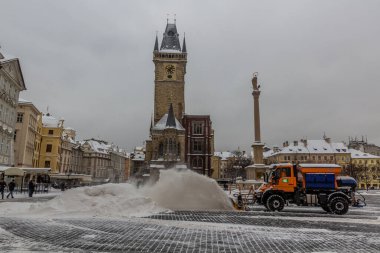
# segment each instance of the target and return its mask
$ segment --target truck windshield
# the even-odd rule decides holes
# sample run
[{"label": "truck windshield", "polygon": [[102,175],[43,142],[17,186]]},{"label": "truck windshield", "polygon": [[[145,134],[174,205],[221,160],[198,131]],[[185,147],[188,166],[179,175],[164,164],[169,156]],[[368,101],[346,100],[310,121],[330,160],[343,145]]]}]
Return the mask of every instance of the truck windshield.
[{"label": "truck windshield", "polygon": [[278,168],[273,168],[275,169],[271,169],[269,173],[267,174],[267,178],[266,182],[271,182],[272,184],[276,184],[277,180],[278,181],[280,174],[280,172]]}]

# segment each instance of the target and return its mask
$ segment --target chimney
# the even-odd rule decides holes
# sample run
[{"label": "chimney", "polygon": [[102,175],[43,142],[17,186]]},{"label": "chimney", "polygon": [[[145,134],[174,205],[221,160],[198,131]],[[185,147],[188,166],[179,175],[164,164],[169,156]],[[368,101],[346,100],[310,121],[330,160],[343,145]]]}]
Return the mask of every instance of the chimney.
[{"label": "chimney", "polygon": [[304,139],[300,141],[303,142],[304,146],[307,147],[307,141],[308,140]]},{"label": "chimney", "polygon": [[273,152],[276,153],[280,151],[279,147],[277,146],[273,146]]},{"label": "chimney", "polygon": [[331,138],[326,137],[325,140],[327,143],[331,143]]},{"label": "chimney", "polygon": [[294,142],[294,146],[298,146],[298,141],[295,140]]}]

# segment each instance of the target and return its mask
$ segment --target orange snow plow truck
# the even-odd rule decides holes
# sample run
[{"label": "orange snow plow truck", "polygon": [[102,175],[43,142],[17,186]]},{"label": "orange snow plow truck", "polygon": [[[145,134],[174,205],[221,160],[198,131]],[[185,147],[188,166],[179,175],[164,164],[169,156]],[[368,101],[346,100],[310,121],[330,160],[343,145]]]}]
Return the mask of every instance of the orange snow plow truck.
[{"label": "orange snow plow truck", "polygon": [[299,205],[319,205],[327,212],[341,215],[346,214],[355,197],[355,189],[357,185],[355,178],[344,176],[339,176],[342,170],[339,165],[331,164],[295,164],[285,163],[272,165],[265,177],[265,182],[255,191],[254,196],[256,203],[264,205],[269,211],[281,211],[284,207],[286,203],[293,203]]}]

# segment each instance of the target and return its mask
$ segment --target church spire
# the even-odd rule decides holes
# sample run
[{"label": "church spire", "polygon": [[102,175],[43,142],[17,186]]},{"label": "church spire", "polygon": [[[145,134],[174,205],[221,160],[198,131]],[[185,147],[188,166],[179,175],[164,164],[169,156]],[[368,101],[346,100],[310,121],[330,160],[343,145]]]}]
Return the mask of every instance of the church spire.
[{"label": "church spire", "polygon": [[184,53],[187,53],[186,44],[185,37],[185,33],[184,36],[182,48],[182,52]]},{"label": "church spire", "polygon": [[179,40],[179,35],[177,31],[177,28],[175,23],[167,23],[165,31],[163,34],[163,39],[161,45],[160,50],[175,50],[181,52],[181,48]]},{"label": "church spire", "polygon": [[154,46],[154,51],[159,51],[158,44],[158,37],[156,33],[155,45]]},{"label": "church spire", "polygon": [[174,112],[173,108],[172,103],[170,103],[168,115],[166,125],[166,127],[174,127],[175,129],[176,125],[176,122],[174,114]]}]

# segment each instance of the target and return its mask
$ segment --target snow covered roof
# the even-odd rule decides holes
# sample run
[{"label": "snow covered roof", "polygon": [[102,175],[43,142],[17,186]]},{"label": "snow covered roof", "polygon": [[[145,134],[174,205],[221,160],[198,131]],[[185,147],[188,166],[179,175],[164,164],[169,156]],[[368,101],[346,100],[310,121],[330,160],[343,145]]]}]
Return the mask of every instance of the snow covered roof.
[{"label": "snow covered roof", "polygon": [[99,141],[94,139],[89,139],[91,140],[86,140],[85,143],[89,144],[92,150],[98,153],[108,154],[108,150],[112,147],[109,144],[103,141]]},{"label": "snow covered roof", "polygon": [[279,151],[282,153],[288,153],[286,154],[293,153],[305,153],[309,152],[307,148],[305,147],[303,143],[298,143],[298,145],[297,146],[291,145],[288,146],[281,149],[283,150]]},{"label": "snow covered roof", "polygon": [[42,123],[44,127],[51,127],[55,128],[60,127],[59,125],[60,121],[54,117],[48,114],[47,115],[43,115],[42,118]]},{"label": "snow covered roof", "polygon": [[348,148],[344,143],[340,142],[341,143],[331,143],[331,145],[333,149],[336,153],[350,153]]},{"label": "snow covered roof", "polygon": [[330,144],[324,140],[307,140],[307,147],[309,151],[309,153],[334,153],[334,152]]},{"label": "snow covered roof", "polygon": [[269,150],[264,152],[263,153],[263,157],[266,158],[267,158],[273,155],[274,153],[274,151],[273,150]]},{"label": "snow covered roof", "polygon": [[174,129],[183,131],[185,130],[179,121],[175,118],[175,127],[173,126],[167,126],[168,116],[168,114],[165,114],[155,125],[152,129],[153,130],[162,130],[170,128],[176,128]]},{"label": "snow covered roof", "polygon": [[222,152],[214,152],[214,156],[218,156],[219,157],[223,160],[229,160],[227,159],[235,156],[232,152],[226,151]]},{"label": "snow covered roof", "polygon": [[380,159],[380,156],[373,155],[368,153],[365,153],[361,151],[354,149],[349,149],[349,151],[351,154],[351,158],[356,159],[354,158],[359,159]]},{"label": "snow covered roof", "polygon": [[291,142],[288,146],[280,148],[275,148],[279,151],[276,152],[272,150],[264,152],[264,157],[269,157],[278,154],[306,153],[311,154],[334,154],[332,153],[339,154],[337,153],[348,154],[349,152],[348,147],[344,143],[340,142],[336,143],[330,143],[323,139],[321,140],[307,140],[303,141]]},{"label": "snow covered roof", "polygon": [[133,154],[133,156],[132,160],[138,161],[142,161],[145,160],[145,154],[142,152],[137,152]]},{"label": "snow covered roof", "polygon": [[31,103],[33,102],[20,98],[19,97],[18,102],[19,104],[24,103]]},{"label": "snow covered roof", "polygon": [[67,141],[73,144],[77,144],[76,143],[71,137],[66,134],[63,134],[62,136],[63,140]]}]

